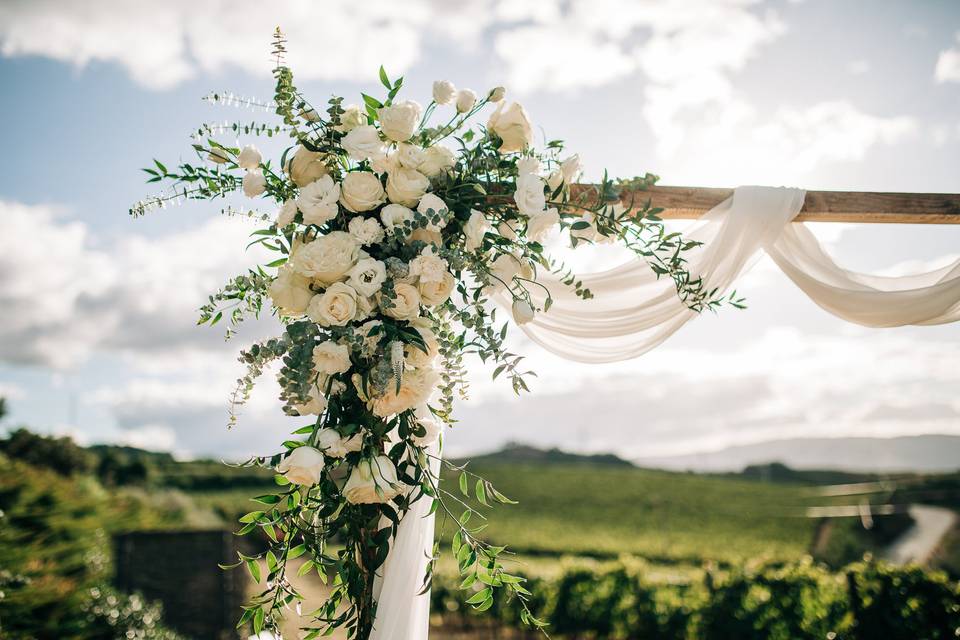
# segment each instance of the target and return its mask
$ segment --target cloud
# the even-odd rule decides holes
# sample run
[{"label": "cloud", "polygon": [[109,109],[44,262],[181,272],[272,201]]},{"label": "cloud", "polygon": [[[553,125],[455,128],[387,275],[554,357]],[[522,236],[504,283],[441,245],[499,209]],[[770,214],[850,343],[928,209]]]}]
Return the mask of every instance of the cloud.
[{"label": "cloud", "polygon": [[[936,64],[934,72],[934,77],[937,83],[956,82],[960,82],[960,44],[957,47],[941,51]],[[957,41],[960,42],[960,31],[956,36]]]},{"label": "cloud", "polygon": [[7,244],[0,254],[0,306],[5,310],[5,320],[0,329],[0,361],[63,368],[80,364],[98,349],[170,357],[185,349],[223,350],[222,331],[195,328],[196,310],[229,276],[240,273],[256,258],[237,249],[244,244],[251,229],[247,221],[219,217],[190,230],[162,236],[121,235],[104,244],[98,244],[86,224],[70,219],[55,207],[43,205],[31,206],[0,200],[0,237],[21,239]]}]

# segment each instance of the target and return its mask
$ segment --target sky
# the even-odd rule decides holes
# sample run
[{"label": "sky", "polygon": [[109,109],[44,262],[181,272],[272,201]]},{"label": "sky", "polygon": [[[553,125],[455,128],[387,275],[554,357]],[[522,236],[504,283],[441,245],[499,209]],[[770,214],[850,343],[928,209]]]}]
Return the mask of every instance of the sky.
[{"label": "sky", "polygon": [[[251,2],[5,0],[0,6],[0,119],[4,144],[0,159],[0,392],[11,412],[2,426],[29,425],[38,431],[70,435],[82,442],[117,442],[193,456],[232,459],[271,452],[300,421],[280,414],[276,384],[267,375],[234,429],[227,430],[227,398],[241,369],[234,356],[243,345],[278,329],[272,317],[249,323],[228,343],[219,328],[196,327],[196,310],[219,285],[257,260],[243,251],[250,224],[221,215],[221,203],[190,203],[130,219],[129,204],[152,192],[139,169],[156,157],[169,164],[191,157],[190,135],[200,123],[270,121],[270,113],[203,102],[212,90],[266,100],[272,92],[270,35],[277,24],[286,31],[291,66],[301,89],[319,104],[334,93],[356,103],[360,91],[377,91],[377,67],[405,77],[404,95],[426,104],[433,80],[446,79],[480,93],[500,84],[530,112],[540,139],[563,138],[585,163],[588,178],[657,173],[664,184],[732,187],[745,183],[817,189],[960,193],[960,1],[945,1],[547,0]],[[478,364],[471,368],[472,397],[458,408],[461,421],[445,441],[451,455],[492,450],[510,441],[635,457],[680,454],[784,437],[960,433],[960,326],[875,330],[844,323],[815,306],[763,257],[738,285],[750,308],[699,317],[656,350],[636,360],[608,365],[580,365],[551,356],[515,332],[514,344],[539,374],[531,394],[518,399]],[[897,275],[937,265],[960,255],[960,227],[820,224],[813,229],[842,265]],[[615,252],[590,251],[575,258],[585,270],[622,259]],[[281,149],[277,141],[251,140],[267,152]],[[223,134],[226,143],[250,141]]]}]

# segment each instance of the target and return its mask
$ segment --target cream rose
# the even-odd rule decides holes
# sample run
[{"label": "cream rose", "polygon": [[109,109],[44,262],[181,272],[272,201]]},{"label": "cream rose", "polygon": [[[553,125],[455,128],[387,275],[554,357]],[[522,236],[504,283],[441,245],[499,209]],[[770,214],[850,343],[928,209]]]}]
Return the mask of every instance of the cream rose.
[{"label": "cream rose", "polygon": [[405,143],[400,143],[397,148],[396,155],[399,165],[411,169],[417,169],[424,160],[425,156],[424,150],[417,146]]},{"label": "cream rose", "polygon": [[386,279],[386,270],[385,265],[382,261],[371,258],[365,258],[358,261],[357,263],[347,274],[348,278],[347,283],[357,291],[361,296],[368,297],[372,296],[378,292]]},{"label": "cream rose", "polygon": [[259,196],[265,192],[266,188],[266,178],[260,170],[251,170],[246,173],[242,180],[242,189],[244,194],[248,197],[253,198]]},{"label": "cream rose", "polygon": [[337,132],[347,133],[358,127],[368,123],[368,119],[367,115],[363,109],[356,105],[349,105],[344,109],[344,113],[340,117],[340,124],[334,128]]},{"label": "cream rose", "polygon": [[517,324],[522,325],[534,320],[535,311],[531,304],[527,300],[517,299],[512,303],[512,315]]},{"label": "cream rose", "polygon": [[477,96],[475,92],[469,89],[463,89],[458,91],[456,97],[456,108],[457,112],[462,114],[470,111],[475,105],[477,101]]},{"label": "cream rose", "polygon": [[360,248],[356,239],[347,232],[339,231],[333,231],[310,242],[299,246],[292,253],[291,262],[295,271],[323,285],[329,285],[342,279],[358,260]]},{"label": "cream rose", "polygon": [[448,265],[447,261],[439,256],[433,246],[427,246],[422,250],[420,254],[409,262],[409,275],[418,277],[420,282],[425,283],[431,283],[442,282],[444,274],[447,273]]},{"label": "cream rose", "polygon": [[239,167],[248,170],[253,170],[259,168],[262,158],[261,154],[255,146],[251,145],[247,145],[242,149],[237,158],[237,163]]},{"label": "cream rose", "polygon": [[277,277],[270,284],[267,291],[273,305],[282,316],[300,316],[304,314],[314,294],[310,288],[310,280],[296,272],[288,263],[279,268]]},{"label": "cream rose", "polygon": [[488,121],[487,127],[503,140],[498,152],[503,153],[518,152],[529,146],[533,140],[532,125],[526,112],[519,103],[514,103],[504,109],[505,103],[501,102]]},{"label": "cream rose", "polygon": [[533,174],[538,174],[540,170],[540,163],[539,159],[533,156],[525,156],[517,161],[517,165],[518,175]]},{"label": "cream rose", "polygon": [[315,181],[302,188],[296,200],[297,208],[302,212],[304,224],[321,225],[336,217],[339,211],[338,202],[340,195],[340,188],[329,175],[324,175]]},{"label": "cream rose", "polygon": [[409,207],[416,206],[429,187],[429,179],[417,170],[400,167],[388,173],[386,191],[391,202]]},{"label": "cream rose", "polygon": [[285,475],[288,480],[299,485],[311,486],[320,482],[325,464],[323,453],[317,449],[307,446],[301,446],[290,452],[280,463],[277,467],[278,472]]},{"label": "cream rose", "polygon": [[450,81],[442,80],[433,82],[432,91],[433,99],[437,104],[444,105],[451,103],[454,99],[456,92],[455,86]]},{"label": "cream rose", "polygon": [[353,217],[348,224],[348,231],[357,241],[362,246],[380,243],[384,237],[384,229],[376,219],[372,218]]},{"label": "cream rose", "polygon": [[295,199],[288,199],[283,204],[278,212],[276,224],[280,228],[284,228],[291,224],[295,221],[295,217],[298,211]]},{"label": "cream rose", "polygon": [[384,191],[380,180],[374,173],[366,171],[354,171],[346,174],[342,181],[340,201],[347,209],[353,212],[361,212],[371,210],[383,203],[385,199]]},{"label": "cream rose", "polygon": [[310,389],[308,395],[308,401],[304,404],[292,404],[293,408],[299,416],[314,415],[320,415],[327,408],[327,401],[318,385],[314,384]]},{"label": "cream rose", "polygon": [[454,277],[451,273],[445,272],[440,282],[420,282],[418,285],[418,290],[421,296],[421,302],[428,307],[432,307],[442,304],[448,300],[455,286],[456,282]]},{"label": "cream rose", "polygon": [[400,320],[411,320],[419,315],[420,295],[418,291],[414,286],[404,283],[396,283],[394,286],[394,297],[389,300],[389,307],[386,303],[385,299],[381,301],[381,306],[385,315]]},{"label": "cream rose", "polygon": [[463,228],[465,236],[465,248],[469,251],[474,251],[481,248],[485,234],[490,230],[490,226],[486,218],[481,211],[471,210],[470,216]]},{"label": "cream rose", "polygon": [[439,354],[439,345],[435,335],[430,329],[422,327],[416,327],[417,331],[422,337],[427,348],[426,352],[422,350],[417,346],[412,344],[408,344],[404,345],[404,359],[411,367],[420,368],[430,366],[435,361]]},{"label": "cream rose", "polygon": [[320,295],[314,296],[307,308],[307,314],[310,319],[322,326],[344,326],[353,320],[357,314],[358,306],[358,294],[353,288],[346,284],[337,282],[333,284]]},{"label": "cream rose", "polygon": [[299,145],[293,155],[288,159],[284,169],[296,185],[301,188],[325,175],[329,175],[329,170],[324,161],[325,155],[310,151]]},{"label": "cream rose", "polygon": [[514,200],[520,212],[525,215],[530,216],[544,210],[546,203],[546,196],[544,190],[544,181],[538,176],[534,174],[520,174],[516,181],[516,190],[514,194]]},{"label": "cream rose", "polygon": [[398,481],[396,468],[392,461],[385,455],[380,455],[373,458],[366,458],[360,461],[353,469],[343,489],[343,494],[346,500],[353,504],[371,504],[388,502],[401,493],[403,487]]},{"label": "cream rose", "polygon": [[494,103],[499,102],[504,99],[506,91],[504,87],[499,86],[491,90],[489,94],[489,101]]},{"label": "cream rose", "polygon": [[454,167],[456,163],[455,153],[446,147],[439,145],[435,145],[426,150],[422,161],[418,168],[419,171],[430,178],[435,178],[448,171]]},{"label": "cream rose", "polygon": [[402,101],[393,105],[378,109],[378,116],[382,132],[388,138],[397,142],[403,142],[409,139],[414,133],[418,125],[422,111],[420,105],[413,101]]},{"label": "cream rose", "polygon": [[502,288],[511,286],[513,278],[521,274],[522,266],[518,258],[510,254],[500,254],[494,261],[491,266],[491,285],[498,290]]},{"label": "cream rose", "polygon": [[386,230],[392,232],[394,228],[398,227],[403,228],[405,221],[413,221],[413,211],[405,206],[397,204],[389,204],[382,209],[380,213],[381,220]]},{"label": "cream rose", "polygon": [[331,341],[326,341],[316,346],[313,350],[313,357],[314,367],[317,372],[322,374],[329,375],[347,372],[350,368],[351,364],[349,346]]},{"label": "cream rose", "polygon": [[375,126],[365,124],[349,131],[341,140],[341,145],[351,158],[358,161],[385,156],[385,147]]},{"label": "cream rose", "polygon": [[318,431],[316,435],[316,440],[317,448],[324,452],[328,456],[336,458],[341,458],[345,456],[350,452],[361,451],[363,442],[363,436],[359,433],[347,438],[340,435],[335,429],[329,428],[323,428]]},{"label": "cream rose", "polygon": [[399,393],[394,385],[389,385],[385,393],[372,399],[370,403],[372,412],[377,416],[385,418],[407,410],[427,400],[433,392],[439,379],[438,373],[432,367],[423,367],[403,372]]},{"label": "cream rose", "polygon": [[560,218],[558,211],[555,207],[530,215],[527,225],[527,239],[537,242],[541,242],[553,228],[559,224]]}]

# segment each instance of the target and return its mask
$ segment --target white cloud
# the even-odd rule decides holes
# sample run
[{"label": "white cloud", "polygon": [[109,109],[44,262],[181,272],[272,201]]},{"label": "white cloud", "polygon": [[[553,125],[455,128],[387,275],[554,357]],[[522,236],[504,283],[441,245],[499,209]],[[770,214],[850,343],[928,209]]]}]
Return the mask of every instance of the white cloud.
[{"label": "white cloud", "polygon": [[[941,51],[936,64],[934,72],[934,78],[938,83],[955,82],[960,82],[960,46]],[[957,39],[960,43],[960,32],[957,32]]]},{"label": "white cloud", "polygon": [[5,320],[0,329],[0,360],[18,364],[40,364],[62,369],[79,363],[98,349],[163,354],[166,358],[184,348],[223,349],[222,331],[195,328],[196,309],[230,276],[240,272],[255,261],[255,256],[241,252],[251,228],[244,219],[215,218],[192,230],[154,238],[133,234],[120,236],[101,246],[95,243],[86,224],[69,220],[54,207],[0,201],[0,236],[19,240],[8,243],[0,254],[0,306],[5,310]]}]

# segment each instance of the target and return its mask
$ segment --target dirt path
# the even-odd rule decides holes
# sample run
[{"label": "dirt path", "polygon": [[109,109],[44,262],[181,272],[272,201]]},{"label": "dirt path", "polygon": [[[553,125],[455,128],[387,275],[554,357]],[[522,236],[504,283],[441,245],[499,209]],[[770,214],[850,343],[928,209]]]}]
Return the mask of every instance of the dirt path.
[{"label": "dirt path", "polygon": [[944,535],[952,528],[958,517],[956,512],[946,508],[924,505],[911,505],[908,511],[916,523],[889,546],[884,555],[885,559],[895,564],[924,563],[928,561],[937,548]]}]

